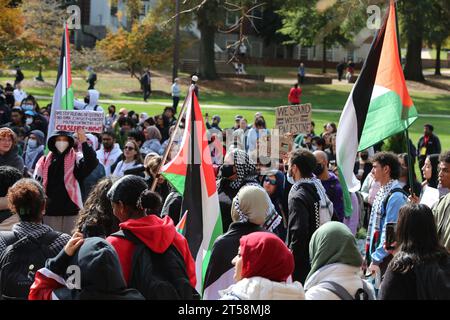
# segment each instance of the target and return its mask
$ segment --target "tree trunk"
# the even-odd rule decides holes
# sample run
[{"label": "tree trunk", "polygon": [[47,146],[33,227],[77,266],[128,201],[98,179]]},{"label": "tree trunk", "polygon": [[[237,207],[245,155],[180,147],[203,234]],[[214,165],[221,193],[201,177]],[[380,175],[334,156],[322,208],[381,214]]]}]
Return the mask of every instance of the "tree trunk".
[{"label": "tree trunk", "polygon": [[322,73],[325,74],[326,72],[326,61],[327,63],[326,54],[326,39],[324,36],[323,43],[323,49],[322,66]]},{"label": "tree trunk", "polygon": [[286,45],[286,56],[287,54],[286,58],[289,59],[293,59],[294,57],[294,53],[295,45],[293,44],[288,44],[290,45]]},{"label": "tree trunk", "polygon": [[441,66],[440,54],[442,42],[438,42],[436,45],[436,50],[437,50],[436,54],[435,69],[435,75],[440,76],[441,74],[441,70],[440,72]]},{"label": "tree trunk", "polygon": [[422,61],[421,56],[424,27],[424,22],[423,13],[421,5],[417,5],[411,1],[403,1],[404,10],[403,11],[405,23],[405,31],[407,39],[407,50],[406,61],[404,69],[405,80],[421,81],[421,82],[425,81],[422,70]]},{"label": "tree trunk", "polygon": [[200,53],[199,66],[200,74],[204,79],[213,80],[218,78],[215,65],[214,36],[215,36],[216,28],[215,26],[202,26],[200,29],[201,33],[200,46]]}]

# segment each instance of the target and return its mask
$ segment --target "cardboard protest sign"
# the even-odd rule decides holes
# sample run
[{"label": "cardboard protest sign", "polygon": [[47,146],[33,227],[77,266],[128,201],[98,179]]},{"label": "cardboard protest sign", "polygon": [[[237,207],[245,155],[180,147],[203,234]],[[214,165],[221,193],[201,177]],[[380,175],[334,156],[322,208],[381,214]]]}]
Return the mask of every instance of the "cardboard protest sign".
[{"label": "cardboard protest sign", "polygon": [[312,105],[308,103],[308,104],[295,105],[285,106],[281,106],[276,108],[276,117],[275,128],[280,129],[280,137],[287,133],[291,133],[294,135],[301,133],[310,133],[311,127]]},{"label": "cardboard protest sign", "polygon": [[101,133],[103,129],[104,117],[103,112],[88,111],[70,110],[57,110],[55,113],[55,131],[61,131],[76,132],[79,128],[83,128],[86,132],[97,133]]},{"label": "cardboard protest sign", "polygon": [[292,151],[293,147],[293,136],[291,135],[286,135],[284,136],[280,136],[279,139],[279,145],[280,159],[282,159],[286,156]]}]

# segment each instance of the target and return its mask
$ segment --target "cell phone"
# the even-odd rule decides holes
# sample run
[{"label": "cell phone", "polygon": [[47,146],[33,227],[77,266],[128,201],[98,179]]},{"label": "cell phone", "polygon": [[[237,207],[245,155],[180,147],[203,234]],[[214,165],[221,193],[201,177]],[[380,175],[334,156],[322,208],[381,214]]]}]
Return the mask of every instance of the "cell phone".
[{"label": "cell phone", "polygon": [[396,231],[397,223],[394,223],[390,222],[386,224],[386,249],[389,250],[393,250],[396,248],[392,245],[396,240]]}]

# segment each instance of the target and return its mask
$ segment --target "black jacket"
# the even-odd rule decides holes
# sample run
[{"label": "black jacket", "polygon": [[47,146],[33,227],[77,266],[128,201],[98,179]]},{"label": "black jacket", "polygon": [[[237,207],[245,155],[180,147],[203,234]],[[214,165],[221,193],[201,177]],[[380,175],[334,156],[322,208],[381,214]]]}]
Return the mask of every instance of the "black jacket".
[{"label": "black jacket", "polygon": [[231,188],[229,180],[225,179],[221,179],[219,184],[218,193],[220,208],[222,221],[223,231],[227,230],[232,222],[231,215],[231,208],[233,199],[239,191],[239,189],[235,189]]},{"label": "black jacket", "polygon": [[221,275],[233,268],[232,260],[237,255],[240,244],[240,238],[245,235],[255,232],[261,231],[265,231],[262,227],[248,222],[233,222],[226,233],[216,239],[211,252],[210,262],[209,262],[205,277],[204,288],[206,288],[219,279]]},{"label": "black jacket", "polygon": [[[70,216],[77,215],[79,210],[76,204],[72,202],[66,190],[64,180],[64,159],[69,150],[73,147],[74,141],[70,134],[63,132],[57,132],[49,139],[48,144],[49,149],[54,155],[53,159],[48,171],[48,179],[46,191],[47,197],[46,215],[51,216]],[[85,178],[97,167],[98,163],[95,151],[86,142],[82,144],[83,157],[75,166],[74,171],[74,175],[81,187]],[[62,135],[69,136],[69,146],[64,153],[60,154],[55,147],[56,137]]]},{"label": "black jacket", "polygon": [[303,184],[293,186],[289,194],[288,205],[288,220],[287,243],[294,256],[295,266],[292,280],[299,281],[304,284],[306,278],[310,270],[309,243],[312,235],[317,228],[316,223],[316,213],[315,206],[320,207],[320,198],[314,186],[308,183],[301,183]]},{"label": "black jacket", "polygon": [[10,107],[7,105],[4,99],[0,97],[0,125],[3,125],[11,121],[10,117],[11,113]]},{"label": "black jacket", "polygon": [[[429,139],[427,144],[425,146],[424,140],[424,136],[423,136],[419,139],[417,149],[418,157],[419,161],[424,161],[427,155],[436,154],[440,154],[441,152],[441,146],[439,138],[433,134],[432,134]],[[426,153],[425,155],[421,155],[421,150],[424,146],[426,149]]]},{"label": "black jacket", "polygon": [[24,162],[22,158],[18,155],[18,148],[15,144],[8,152],[2,155],[0,155],[0,166],[10,166],[15,168],[22,172],[24,168]]},{"label": "black jacket", "polygon": [[181,212],[182,208],[182,204],[183,198],[174,188],[170,188],[170,192],[166,198],[163,207],[161,211],[161,217],[163,217],[167,215],[172,219],[175,225],[177,225],[183,213]]}]

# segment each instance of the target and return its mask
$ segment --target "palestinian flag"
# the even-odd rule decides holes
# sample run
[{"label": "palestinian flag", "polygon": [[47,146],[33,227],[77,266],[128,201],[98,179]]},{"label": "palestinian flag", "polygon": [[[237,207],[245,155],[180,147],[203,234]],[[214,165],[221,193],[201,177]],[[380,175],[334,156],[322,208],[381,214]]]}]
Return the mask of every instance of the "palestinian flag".
[{"label": "palestinian flag", "polygon": [[206,130],[198,100],[192,88],[186,103],[186,115],[185,128],[178,153],[173,159],[162,168],[162,174],[176,189],[183,197],[182,212],[187,212],[180,221],[184,224],[182,233],[187,240],[196,265],[197,284],[196,289],[200,294],[203,289],[203,279],[208,265],[212,247],[215,240],[222,232],[222,224],[215,176],[211,160],[210,150],[206,136]]},{"label": "palestinian flag", "polygon": [[55,125],[54,122],[54,111],[59,110],[74,110],[74,94],[72,86],[71,68],[70,59],[70,52],[69,31],[66,24],[62,39],[62,43],[60,59],[58,73],[53,97],[48,129],[48,133],[47,137],[50,137],[54,130]]},{"label": "palestinian flag", "polygon": [[[381,28],[375,37],[360,75],[351,92],[340,118],[336,142],[337,146],[337,161],[340,181],[344,191],[355,192],[360,189],[360,184],[353,172],[357,152],[364,150],[389,137],[405,130],[417,119],[418,115],[407,89],[400,61],[396,24],[396,11],[392,0]],[[351,215],[352,209],[349,192],[344,192],[345,208],[345,213],[347,217]]]}]

